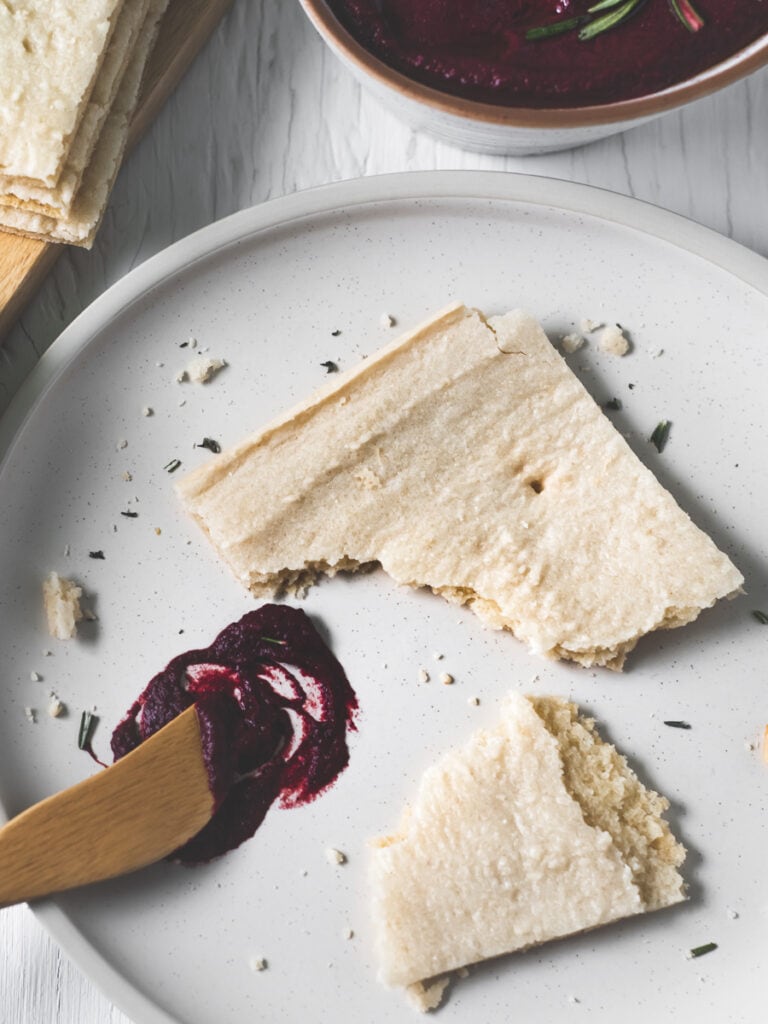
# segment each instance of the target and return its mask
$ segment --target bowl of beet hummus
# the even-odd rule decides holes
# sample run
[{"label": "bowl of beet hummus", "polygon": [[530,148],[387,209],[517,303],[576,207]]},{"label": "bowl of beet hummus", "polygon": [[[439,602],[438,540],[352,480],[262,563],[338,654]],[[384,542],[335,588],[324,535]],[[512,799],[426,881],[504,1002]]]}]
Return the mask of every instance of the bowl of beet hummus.
[{"label": "bowl of beet hummus", "polygon": [[580,145],[633,127],[717,90],[768,63],[768,0],[301,0],[307,14],[329,46],[364,84],[411,126],[468,149],[501,154],[543,153]]}]

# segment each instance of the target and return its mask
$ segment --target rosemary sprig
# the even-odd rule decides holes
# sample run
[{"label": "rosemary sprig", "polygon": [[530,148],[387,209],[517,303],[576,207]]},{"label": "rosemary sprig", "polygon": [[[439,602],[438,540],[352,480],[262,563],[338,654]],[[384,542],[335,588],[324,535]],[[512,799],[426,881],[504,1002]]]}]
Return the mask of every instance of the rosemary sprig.
[{"label": "rosemary sprig", "polygon": [[[525,40],[541,40],[570,31],[582,25],[578,33],[579,40],[587,41],[624,22],[645,4],[648,0],[600,0],[588,8],[587,15],[571,17],[529,29],[525,33]],[[706,24],[694,7],[690,0],[667,0],[669,9],[682,25],[691,32],[698,31]]]},{"label": "rosemary sprig", "polygon": [[534,40],[541,39],[566,32],[578,26],[585,19],[578,17],[573,17],[557,22],[551,23],[527,30],[525,34],[526,40]]},{"label": "rosemary sprig", "polygon": [[612,8],[609,12],[591,21],[578,34],[579,40],[586,41],[621,23],[638,10],[646,0],[627,0],[618,7],[615,0],[603,0],[589,9],[589,13],[593,14],[606,8]]},{"label": "rosemary sprig", "polygon": [[768,625],[768,615],[760,610],[753,610],[752,613],[753,617],[761,624]]}]

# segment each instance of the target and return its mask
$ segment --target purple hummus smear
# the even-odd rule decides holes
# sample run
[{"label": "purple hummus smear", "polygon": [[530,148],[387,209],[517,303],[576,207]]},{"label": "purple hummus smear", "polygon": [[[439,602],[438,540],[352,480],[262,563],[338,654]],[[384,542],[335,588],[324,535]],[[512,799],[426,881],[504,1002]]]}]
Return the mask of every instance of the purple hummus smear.
[{"label": "purple hummus smear", "polygon": [[170,858],[190,863],[205,862],[234,848],[253,835],[274,802],[287,809],[311,802],[334,782],[349,762],[346,731],[353,728],[358,701],[342,667],[304,612],[284,605],[266,605],[223,629],[210,647],[180,654],[152,679],[114,731],[110,745],[117,761],[191,705],[196,704],[201,728],[203,753],[216,809],[209,823]]}]

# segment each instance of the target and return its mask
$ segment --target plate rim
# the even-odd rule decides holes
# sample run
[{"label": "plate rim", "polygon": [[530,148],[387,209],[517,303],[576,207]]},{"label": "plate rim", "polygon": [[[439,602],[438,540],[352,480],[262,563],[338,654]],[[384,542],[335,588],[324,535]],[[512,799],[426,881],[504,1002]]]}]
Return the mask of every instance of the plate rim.
[{"label": "plate rim", "polygon": [[98,332],[147,292],[183,269],[258,232],[283,226],[306,217],[379,202],[457,198],[522,202],[577,214],[584,214],[639,231],[703,258],[768,296],[768,258],[706,226],[650,202],[587,184],[508,171],[434,170],[389,173],[325,184],[253,205],[203,227],[171,244],[116,281],[90,304],[57,337],[28,374],[0,418],[0,466],[8,456],[25,421],[60,374]]},{"label": "plate rim", "polygon": [[[384,202],[450,199],[528,203],[558,211],[595,217],[651,236],[699,257],[768,297],[768,260],[742,244],[684,216],[651,203],[591,185],[553,178],[503,171],[435,170],[390,173],[330,183],[277,198],[236,212],[178,240],[120,278],[83,310],[46,350],[16,392],[0,419],[0,470],[11,455],[25,425],[62,374],[98,333],[145,295],[185,269],[256,234],[313,216]],[[83,935],[54,898],[31,905],[33,914],[69,958],[110,1001],[137,1024],[184,1024],[142,993]],[[0,801],[0,823],[7,818]]]}]

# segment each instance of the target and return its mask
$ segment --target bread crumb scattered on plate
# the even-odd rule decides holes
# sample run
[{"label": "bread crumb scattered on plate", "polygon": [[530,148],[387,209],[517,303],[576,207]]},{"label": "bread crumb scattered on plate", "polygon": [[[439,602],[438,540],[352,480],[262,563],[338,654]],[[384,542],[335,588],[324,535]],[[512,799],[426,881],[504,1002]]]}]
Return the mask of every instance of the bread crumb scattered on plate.
[{"label": "bread crumb scattered on plate", "polygon": [[622,356],[626,355],[630,347],[629,341],[620,327],[616,324],[608,325],[604,327],[599,335],[598,346],[601,351],[611,355]]},{"label": "bread crumb scattered on plate", "polygon": [[64,703],[55,695],[52,695],[47,710],[48,715],[53,718],[58,718],[63,716],[66,710]]},{"label": "bread crumb scattered on plate", "polygon": [[55,638],[64,640],[73,638],[76,634],[77,623],[85,617],[81,605],[82,589],[72,581],[60,576],[53,570],[43,583],[43,598],[49,633]]},{"label": "bread crumb scattered on plate", "polygon": [[204,355],[201,355],[190,361],[186,368],[179,376],[178,381],[188,380],[194,383],[206,383],[213,379],[216,374],[228,364],[224,360]]},{"label": "bread crumb scattered on plate", "polygon": [[561,347],[564,352],[568,354],[572,354],[582,348],[585,343],[584,337],[578,333],[570,333],[563,336],[561,340]]}]

